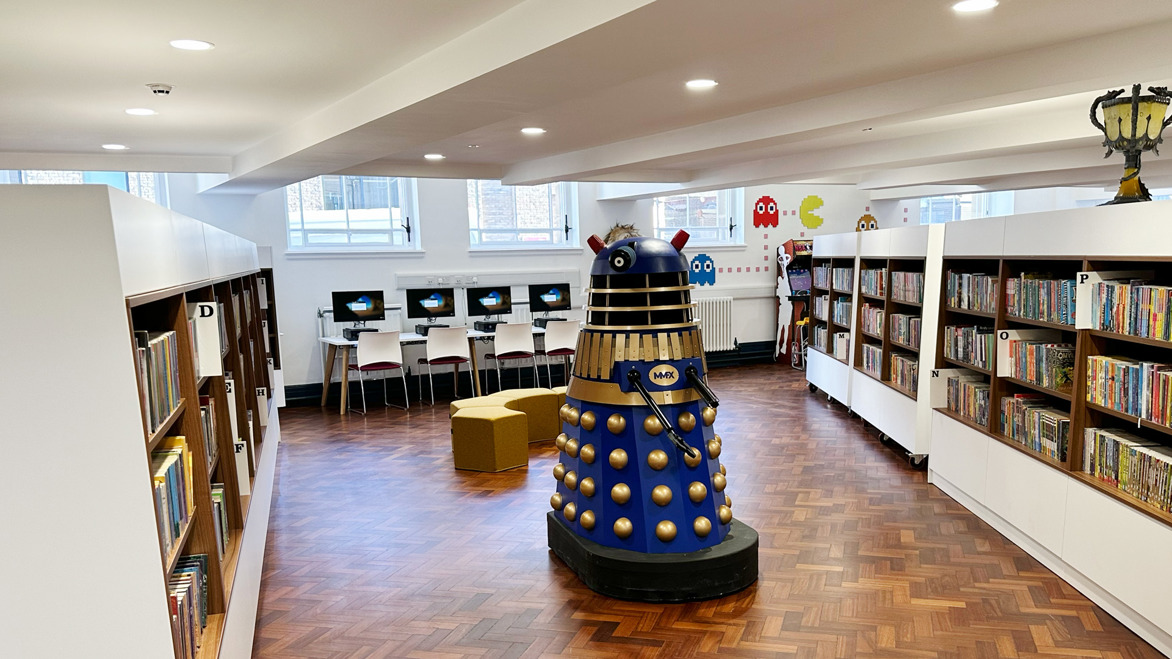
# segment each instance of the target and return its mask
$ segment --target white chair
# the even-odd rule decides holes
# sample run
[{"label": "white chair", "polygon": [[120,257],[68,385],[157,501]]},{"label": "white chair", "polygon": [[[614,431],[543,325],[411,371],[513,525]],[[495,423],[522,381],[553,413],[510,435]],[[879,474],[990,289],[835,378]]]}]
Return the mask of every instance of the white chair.
[{"label": "white chair", "polygon": [[[431,399],[431,404],[434,405],[434,387],[431,366],[436,365],[453,365],[453,383],[456,397],[458,398],[458,374],[460,365],[470,362],[471,358],[466,326],[441,328],[433,327],[429,329],[426,339],[426,357],[418,359],[418,364],[427,366]],[[470,385],[474,392],[475,388],[471,378],[476,376],[470,371]],[[422,390],[419,397],[422,401]]]},{"label": "white chair", "polygon": [[[544,349],[538,353],[548,357],[563,357],[565,381],[567,385],[570,373],[570,357],[575,355],[576,347],[581,327],[578,321],[567,320],[548,322],[544,336]],[[548,358],[545,363],[550,387],[553,387],[549,361]]]},{"label": "white chair", "polygon": [[384,371],[383,383],[384,387],[384,403],[390,407],[385,371],[398,370],[402,380],[405,396],[405,409],[409,409],[409,396],[407,392],[406,374],[403,365],[402,347],[398,330],[389,332],[364,332],[359,335],[356,358],[357,363],[348,365],[349,369],[358,372],[363,405],[362,413],[367,414],[364,386],[365,372]]},{"label": "white chair", "polygon": [[[494,342],[494,353],[486,354],[486,359],[494,359],[496,363],[496,370],[498,377],[498,389],[504,390],[501,378],[501,364],[505,361],[527,359],[532,359],[535,379],[535,385],[539,386],[536,353],[533,338],[533,326],[528,323],[497,324]],[[517,367],[518,381],[518,387],[521,386],[520,363]]]}]

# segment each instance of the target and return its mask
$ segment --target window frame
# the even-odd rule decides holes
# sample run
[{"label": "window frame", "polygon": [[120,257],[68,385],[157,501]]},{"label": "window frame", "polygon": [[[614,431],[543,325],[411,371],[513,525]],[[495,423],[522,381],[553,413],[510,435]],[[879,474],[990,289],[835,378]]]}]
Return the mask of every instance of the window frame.
[{"label": "window frame", "polygon": [[[286,219],[286,238],[287,254],[349,254],[366,253],[415,255],[423,252],[418,215],[418,179],[411,177],[391,177],[335,175],[319,175],[284,187]],[[364,186],[364,179],[381,179],[392,181],[398,188],[399,206],[393,207],[387,204],[390,228],[365,228],[352,226],[356,219],[351,216],[351,211],[372,209],[352,207],[351,190],[352,185]],[[308,228],[305,223],[304,184],[315,179],[322,179],[329,176],[335,176],[339,179],[340,199],[343,207],[333,211],[344,211],[345,226],[341,228]],[[346,235],[346,242],[320,243],[310,243],[307,236],[311,234]],[[352,236],[387,234],[391,240],[383,242],[353,242]],[[294,188],[298,193],[297,203],[298,225],[294,226],[294,210],[289,196]],[[404,234],[404,245],[394,245],[394,234]],[[394,208],[399,209],[402,220],[394,219]],[[293,237],[301,233],[301,244],[295,244]],[[323,184],[322,198],[324,203],[327,196]]]},{"label": "window frame", "polygon": [[[73,185],[93,184],[106,185],[118,189],[166,208],[170,208],[169,190],[167,174],[162,172],[121,171],[112,170],[0,170],[0,184],[31,185]],[[80,181],[29,181],[30,175],[38,173],[62,174],[67,175],[73,174],[80,175]],[[143,176],[153,177],[151,184],[153,195],[148,196],[144,193]],[[117,178],[117,183],[111,180]]]},{"label": "window frame", "polygon": [[[681,229],[690,233],[689,247],[701,246],[712,248],[742,248],[746,246],[744,235],[744,221],[746,214],[744,202],[744,187],[666,195],[652,198],[651,223],[653,236],[669,241],[675,233]],[[717,217],[729,219],[734,226],[732,236],[724,240],[703,239],[701,231],[710,231],[713,227],[692,225],[690,217],[686,226],[662,226],[660,222],[665,222],[664,207],[670,199],[683,197],[687,198],[714,193],[717,193]],[[717,226],[723,236],[728,226],[727,222]]]},{"label": "window frame", "polygon": [[[466,179],[465,187],[467,196],[469,253],[527,252],[544,252],[561,253],[567,251],[582,251],[579,224],[578,185],[573,182],[556,182],[534,186],[508,186],[492,179]],[[549,229],[516,227],[516,195],[513,196],[514,214],[514,228],[488,229],[476,226],[479,222],[477,213],[473,207],[473,185],[493,181],[503,187],[521,187],[528,188],[557,186],[560,190],[557,196],[558,204],[556,210],[551,203]],[[485,243],[479,237],[484,233],[539,233],[548,232],[553,238],[559,235],[564,236],[561,242],[535,242],[517,241]],[[560,216],[560,227],[554,223]],[[568,225],[569,235],[565,237],[565,229]]]}]

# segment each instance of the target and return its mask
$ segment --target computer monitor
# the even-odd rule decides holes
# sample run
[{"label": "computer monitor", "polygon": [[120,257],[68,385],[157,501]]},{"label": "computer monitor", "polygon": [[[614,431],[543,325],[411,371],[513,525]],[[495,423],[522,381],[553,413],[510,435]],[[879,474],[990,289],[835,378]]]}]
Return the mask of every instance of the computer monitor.
[{"label": "computer monitor", "polygon": [[568,283],[557,283],[555,284],[529,284],[528,290],[531,315],[532,314],[571,310],[570,288]]},{"label": "computer monitor", "polygon": [[383,291],[368,290],[366,291],[338,291],[332,292],[332,306],[334,322],[342,323],[351,322],[381,321],[385,319],[385,312]]},{"label": "computer monitor", "polygon": [[474,287],[466,289],[468,316],[486,316],[510,314],[512,310],[511,305],[511,290],[509,286],[502,286],[498,287]]},{"label": "computer monitor", "polygon": [[406,309],[408,318],[426,318],[430,319],[455,316],[454,288],[427,288],[425,289],[406,289]]}]

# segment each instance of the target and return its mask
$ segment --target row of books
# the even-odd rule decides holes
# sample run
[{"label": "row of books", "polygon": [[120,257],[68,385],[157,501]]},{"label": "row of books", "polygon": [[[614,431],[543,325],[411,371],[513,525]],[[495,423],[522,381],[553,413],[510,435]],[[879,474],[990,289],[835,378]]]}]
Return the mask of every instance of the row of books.
[{"label": "row of books", "polygon": [[943,330],[944,348],[945,357],[967,363],[988,370],[994,351],[994,331],[992,327],[970,326],[945,326]]},{"label": "row of books", "polygon": [[1141,418],[1163,426],[1172,426],[1172,365],[1154,362],[1140,361],[1126,357],[1104,356],[1087,356],[1087,400],[1092,403]]},{"label": "row of books", "polygon": [[883,297],[886,295],[886,286],[887,272],[886,268],[874,269],[869,269],[865,268],[860,270],[860,291],[864,294]]},{"label": "row of books", "polygon": [[1008,341],[1008,350],[1012,377],[1055,390],[1069,392],[1073,386],[1073,374],[1075,355],[1075,345],[1067,343],[1048,343],[1043,341],[1018,339]]},{"label": "row of books", "polygon": [[1152,285],[1142,280],[1125,281],[1105,281],[1092,286],[1091,313],[1092,325],[1094,329],[1172,342],[1172,287]]},{"label": "row of books", "polygon": [[830,288],[831,276],[831,268],[827,265],[822,266],[813,266],[813,286],[816,287],[826,289]]},{"label": "row of books", "polygon": [[814,325],[812,328],[812,333],[811,337],[814,346],[823,351],[828,353],[828,343],[829,331],[827,327],[823,325]]},{"label": "row of books", "polygon": [[891,299],[895,300],[922,304],[924,285],[924,274],[917,272],[891,272]]},{"label": "row of books", "polygon": [[905,314],[892,314],[890,317],[890,339],[894,342],[913,347],[918,349],[920,344],[921,318],[918,316],[913,316]]},{"label": "row of books", "polygon": [[904,353],[892,353],[890,357],[891,367],[890,379],[895,386],[914,394],[918,388],[918,358]]},{"label": "row of books", "polygon": [[1164,511],[1172,512],[1172,451],[1167,447],[1125,431],[1101,428],[1088,428],[1084,430],[1083,471],[1099,480]]},{"label": "row of books", "polygon": [[883,330],[884,309],[881,307],[875,307],[868,303],[864,303],[861,309],[861,330],[875,335],[882,336]]},{"label": "row of books", "polygon": [[203,632],[207,625],[208,605],[208,554],[196,554],[181,557],[167,584],[172,627],[180,649],[179,659],[196,659],[201,645]]},{"label": "row of books", "polygon": [[946,298],[948,307],[992,313],[996,313],[997,303],[997,292],[999,281],[999,277],[977,273],[961,273],[949,271],[947,275],[946,286]]},{"label": "row of books", "polygon": [[832,355],[837,358],[843,361],[847,361],[849,357],[850,336],[849,332],[835,332],[832,338],[833,343],[832,348]]},{"label": "row of books", "polygon": [[209,469],[218,456],[219,445],[216,440],[215,427],[215,415],[214,400],[209,396],[200,396],[200,415],[202,431]]},{"label": "row of books", "polygon": [[213,522],[216,534],[219,556],[222,560],[227,552],[230,536],[230,531],[225,496],[225,487],[223,483],[212,483],[211,488],[211,496],[213,508]]},{"label": "row of books", "polygon": [[984,427],[988,426],[990,398],[990,384],[980,376],[975,374],[960,374],[949,377],[947,383],[947,405],[948,409],[968,419],[978,425]]},{"label": "row of books", "polygon": [[812,315],[817,319],[825,321],[829,319],[829,306],[830,308],[829,293],[817,296],[813,296],[812,299],[813,306]]},{"label": "row of books", "polygon": [[863,370],[877,379],[881,379],[882,365],[882,346],[863,343],[861,347],[861,355],[862,361],[861,366]]},{"label": "row of books", "polygon": [[147,411],[148,425],[151,433],[155,432],[159,427],[178,406],[181,399],[179,384],[178,351],[178,336],[175,331],[157,332],[139,331],[134,332],[136,347],[137,366],[143,405]]},{"label": "row of books", "polygon": [[158,447],[151,455],[151,469],[156,509],[158,513],[159,534],[163,556],[170,556],[176,544],[194,513],[194,500],[192,455],[183,436],[171,436],[163,439]]},{"label": "row of books", "polygon": [[1019,277],[1007,279],[1005,294],[1006,311],[1011,316],[1055,323],[1073,325],[1075,320],[1076,285],[1074,279],[1054,279],[1046,275],[1034,273],[1024,273]]},{"label": "row of books", "polygon": [[1068,449],[1070,426],[1069,414],[1048,406],[1045,396],[1041,394],[1019,394],[1003,397],[1001,401],[1001,427],[1004,436],[1033,451],[1060,461],[1065,461]]},{"label": "row of books", "polygon": [[853,289],[853,268],[833,268],[832,275],[832,284],[833,288],[843,291],[849,291]]},{"label": "row of books", "polygon": [[834,300],[833,307],[833,321],[840,326],[849,327],[851,324],[852,300],[848,297],[839,297]]},{"label": "row of books", "polygon": [[226,349],[228,345],[228,335],[225,308],[224,302],[217,302],[220,343],[222,350]]}]

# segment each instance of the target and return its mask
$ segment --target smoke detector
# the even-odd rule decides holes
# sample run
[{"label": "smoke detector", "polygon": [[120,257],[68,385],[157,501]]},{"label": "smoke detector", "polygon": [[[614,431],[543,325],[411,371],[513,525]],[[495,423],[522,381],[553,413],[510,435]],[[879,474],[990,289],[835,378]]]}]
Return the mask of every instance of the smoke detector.
[{"label": "smoke detector", "polygon": [[154,95],[169,95],[174,87],[170,84],[158,83],[150,83],[146,85]]}]

